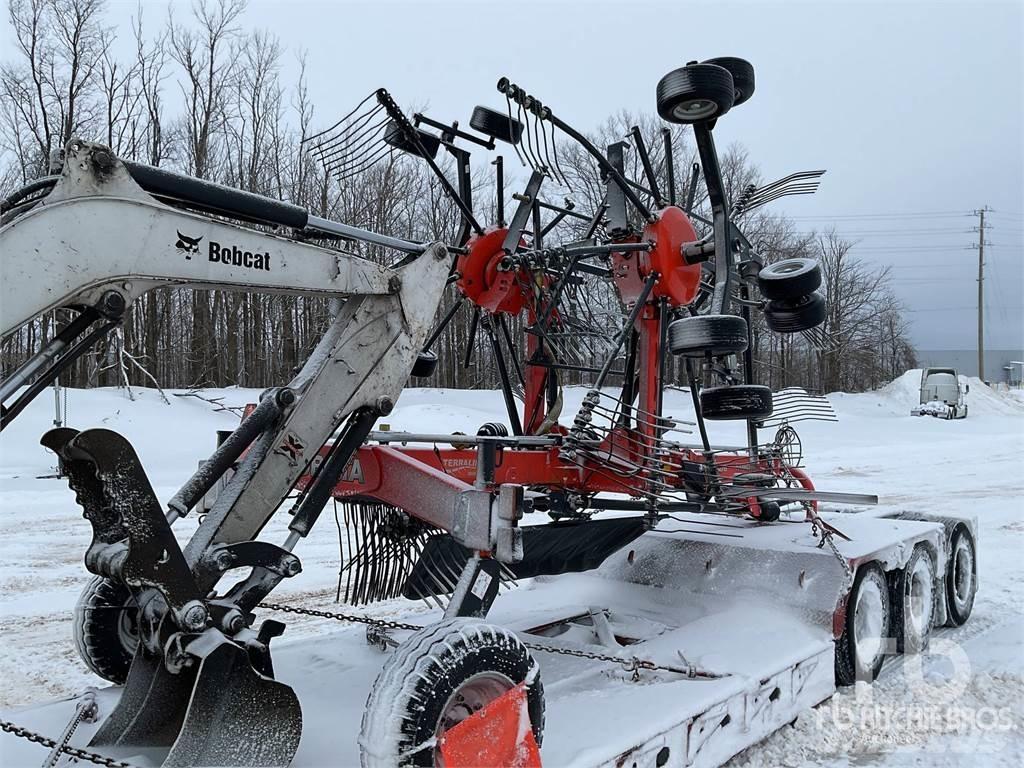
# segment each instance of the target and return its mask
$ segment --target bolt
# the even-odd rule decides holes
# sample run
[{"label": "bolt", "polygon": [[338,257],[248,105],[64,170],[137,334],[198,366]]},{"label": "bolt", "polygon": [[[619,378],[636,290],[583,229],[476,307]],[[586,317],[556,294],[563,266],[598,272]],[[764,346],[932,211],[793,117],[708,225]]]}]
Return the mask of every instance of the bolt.
[{"label": "bolt", "polygon": [[388,281],[388,291],[391,293],[398,293],[401,289],[402,283],[400,278],[396,275],[392,275]]},{"label": "bolt", "polygon": [[294,404],[297,399],[296,393],[291,389],[287,387],[283,387],[277,390],[276,399],[278,406],[285,408]]},{"label": "bolt", "polygon": [[442,244],[435,245],[434,254],[435,259],[440,260],[447,258],[449,252],[446,246]]},{"label": "bolt", "polygon": [[217,568],[222,571],[228,570],[234,562],[235,558],[231,551],[223,550],[217,553],[215,561]]},{"label": "bolt", "polygon": [[185,629],[195,631],[205,628],[208,615],[206,608],[201,604],[197,602],[193,602],[184,611],[182,617],[182,623]]},{"label": "bolt", "polygon": [[283,562],[283,569],[286,575],[290,577],[298,574],[302,571],[301,563],[298,558],[293,557]]},{"label": "bolt", "polygon": [[120,293],[116,291],[106,291],[100,299],[99,309],[103,314],[110,318],[120,317],[125,311],[127,304],[124,296]]},{"label": "bolt", "polygon": [[240,611],[236,610],[230,610],[224,617],[222,621],[223,628],[232,635],[236,634],[246,627],[246,623],[244,618]]},{"label": "bolt", "polygon": [[106,173],[113,169],[114,163],[113,155],[106,149],[98,149],[93,152],[92,158],[94,165],[99,172]]},{"label": "bolt", "polygon": [[394,407],[394,401],[389,396],[382,396],[377,398],[375,408],[380,416],[386,416],[391,413]]}]

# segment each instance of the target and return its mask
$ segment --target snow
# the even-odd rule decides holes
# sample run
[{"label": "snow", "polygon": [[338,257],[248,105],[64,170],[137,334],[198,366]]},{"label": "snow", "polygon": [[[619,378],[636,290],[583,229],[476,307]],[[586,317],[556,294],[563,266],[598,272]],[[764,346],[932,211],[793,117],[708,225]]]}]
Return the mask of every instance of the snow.
[{"label": "snow", "polygon": [[[839,423],[799,422],[808,473],[821,490],[878,493],[879,511],[949,512],[978,516],[980,589],[971,620],[963,628],[938,630],[925,656],[891,659],[876,685],[845,690],[731,761],[733,767],[791,766],[1018,765],[1024,760],[1024,624],[1019,609],[1024,597],[1024,394],[991,390],[975,378],[969,379],[968,418],[954,421],[912,417],[909,410],[918,404],[920,371],[911,371],[874,393],[828,395]],[[88,576],[81,562],[91,533],[64,480],[53,478],[55,459],[37,443],[52,421],[53,402],[44,394],[0,436],[0,530],[3,558],[0,568],[0,630],[5,640],[0,658],[0,703],[10,721],[30,723],[39,719],[25,705],[77,693],[100,682],[78,661],[70,635],[71,609]],[[197,399],[171,396],[167,406],[154,390],[137,389],[134,403],[117,389],[69,390],[69,425],[80,428],[103,426],[123,433],[134,445],[161,501],[166,502],[214,446],[216,431],[236,426],[238,417]],[[484,421],[506,421],[499,392],[409,389],[383,423],[395,430],[474,433]],[[337,530],[326,520],[297,548],[305,570],[274,593],[274,600],[331,611],[337,574]],[[384,661],[380,653],[365,649],[342,659],[326,651],[313,653],[301,666],[285,663],[279,674],[301,671],[331,696],[343,675],[371,681]],[[338,625],[319,619],[289,616],[287,634],[274,642],[276,648],[338,633]],[[657,685],[630,688],[624,680],[622,693],[657,720],[672,701]],[[424,623],[429,618],[423,606],[395,600],[367,611]],[[687,392],[666,391],[666,412],[681,419],[693,418]],[[743,424],[712,424],[713,442],[734,444],[743,442]],[[257,400],[259,391],[229,388],[205,393],[238,406]],[[586,390],[568,389],[562,420],[569,423]],[[286,536],[285,521],[276,519],[262,537],[280,543]],[[177,522],[175,533],[184,541],[196,528],[194,516]],[[357,723],[363,699],[340,706],[336,718],[349,710]],[[629,746],[629,734],[611,727],[604,738]],[[44,752],[30,745],[26,760],[39,763]],[[359,637],[360,628],[343,628],[341,635]],[[693,436],[679,433],[680,442],[693,442]],[[596,738],[587,727],[587,746]]]}]

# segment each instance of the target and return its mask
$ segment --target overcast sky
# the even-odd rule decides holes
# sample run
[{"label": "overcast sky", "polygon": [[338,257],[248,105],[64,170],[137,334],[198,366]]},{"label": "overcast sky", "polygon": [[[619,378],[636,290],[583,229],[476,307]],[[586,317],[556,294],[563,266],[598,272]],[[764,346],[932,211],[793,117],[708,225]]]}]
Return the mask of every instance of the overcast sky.
[{"label": "overcast sky", "polygon": [[[1024,346],[1024,109],[1024,3],[936,2],[638,3],[616,2],[485,3],[301,2],[251,0],[243,25],[273,30],[289,51],[308,51],[310,85],[320,124],[332,123],[375,87],[386,86],[401,104],[428,104],[431,116],[467,122],[474,104],[502,105],[494,85],[502,74],[528,88],[576,128],[588,131],[617,109],[654,112],[654,87],[662,75],[690,60],[726,55],[748,58],[756,67],[757,91],[751,100],[720,120],[716,132],[719,147],[742,141],[768,180],[799,169],[828,168],[818,195],[780,200],[771,209],[793,217],[805,231],[833,226],[865,257],[893,267],[898,292],[908,307],[918,348],[973,349],[976,341],[977,217],[970,212],[991,205],[986,254],[986,343],[991,349]],[[111,0],[112,13],[127,22],[137,3]],[[167,2],[150,2],[145,15],[157,23]]]}]

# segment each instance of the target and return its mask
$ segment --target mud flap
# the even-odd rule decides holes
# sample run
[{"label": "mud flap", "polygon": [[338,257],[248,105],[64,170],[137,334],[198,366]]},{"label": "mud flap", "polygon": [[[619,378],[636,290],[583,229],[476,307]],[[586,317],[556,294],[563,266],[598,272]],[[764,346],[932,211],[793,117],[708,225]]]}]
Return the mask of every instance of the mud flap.
[{"label": "mud flap", "polygon": [[[168,673],[161,660],[145,656],[141,650],[134,660],[120,702],[90,742],[90,746],[118,756],[153,755],[156,750],[169,749],[162,763],[165,768],[211,768],[215,766],[282,767],[289,765],[301,739],[302,715],[297,697],[291,687],[262,675],[253,668],[246,650],[213,631],[210,643],[205,637],[190,644],[188,652],[201,658],[197,671],[186,669],[177,674]],[[209,649],[196,648],[196,644],[211,645]]]}]

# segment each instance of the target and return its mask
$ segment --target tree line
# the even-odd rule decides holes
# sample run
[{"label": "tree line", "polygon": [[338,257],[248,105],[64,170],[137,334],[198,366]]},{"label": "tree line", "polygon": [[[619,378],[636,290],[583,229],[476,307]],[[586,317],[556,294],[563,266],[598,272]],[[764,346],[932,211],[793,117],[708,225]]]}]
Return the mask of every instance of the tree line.
[{"label": "tree line", "polygon": [[[397,152],[386,154],[363,173],[340,180],[329,175],[307,152],[302,140],[336,117],[318,114],[308,88],[304,53],[293,82],[285,81],[285,47],[272,33],[248,27],[245,0],[196,0],[184,15],[173,10],[165,19],[145,18],[141,4],[131,19],[131,46],[114,45],[115,32],[105,0],[9,0],[7,11],[16,44],[0,64],[0,194],[5,195],[49,171],[56,155],[72,136],[102,141],[119,156],[296,203],[317,215],[408,239],[454,241],[460,228],[459,212],[423,163]],[[142,296],[130,310],[121,329],[61,377],[65,386],[158,385],[179,388],[235,385],[258,388],[287,380],[312,349],[330,318],[326,299],[161,288]],[[888,273],[864,262],[835,233],[802,234],[784,217],[759,211],[740,221],[745,233],[767,262],[803,255],[820,260],[828,315],[817,340],[771,333],[755,312],[755,359],[759,380],[775,388],[801,386],[820,391],[869,389],[893,378],[915,363],[901,306],[892,292]],[[436,375],[426,384],[448,387],[495,387],[497,379],[492,348],[464,308],[434,347],[440,358]],[[575,144],[559,142],[560,183],[545,183],[548,199],[571,198],[579,211],[593,211],[604,190],[597,166]],[[637,123],[645,137],[659,183],[665,189],[668,165],[659,123],[649,116],[618,113],[587,135],[599,147],[620,139]],[[68,320],[61,310],[38,319],[2,342],[0,363],[6,375]],[[607,332],[623,314],[614,295],[595,286],[587,301],[578,302],[581,325]],[[737,144],[722,153],[723,174],[730,197],[763,179],[744,149]],[[686,131],[672,128],[671,151],[680,199],[685,198],[696,152]],[[485,160],[472,176],[477,217],[484,222],[496,221],[497,186]],[[353,244],[345,247],[377,263],[390,263],[395,257],[380,247]],[[524,174],[510,173],[503,193],[509,209]],[[706,192],[698,184],[693,211],[707,214]],[[642,173],[636,151],[626,155],[633,179]],[[588,383],[588,374],[564,374],[563,384]],[[569,219],[560,229],[569,238],[581,222]],[[442,313],[458,298],[452,288],[443,300]],[[599,355],[603,347],[593,342],[579,354]],[[668,375],[678,382],[682,373],[673,360]],[[519,320],[512,323],[513,339],[523,329]],[[516,158],[507,151],[506,167],[516,167]]]}]

